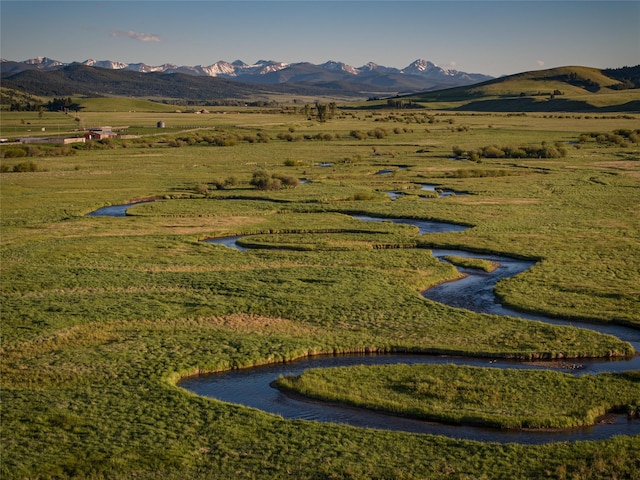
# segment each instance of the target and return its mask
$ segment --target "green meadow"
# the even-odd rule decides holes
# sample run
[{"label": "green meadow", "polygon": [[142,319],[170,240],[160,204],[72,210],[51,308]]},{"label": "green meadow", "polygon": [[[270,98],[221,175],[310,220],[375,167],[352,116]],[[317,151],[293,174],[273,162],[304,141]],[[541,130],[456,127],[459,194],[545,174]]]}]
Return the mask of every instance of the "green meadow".
[{"label": "green meadow", "polygon": [[[63,146],[3,144],[0,149],[2,307],[0,468],[4,479],[104,478],[351,478],[635,478],[640,473],[640,438],[623,436],[601,441],[532,445],[482,443],[284,419],[260,411],[197,396],[176,386],[181,377],[288,360],[315,354],[351,352],[418,352],[535,360],[622,357],[634,354],[632,346],[614,337],[579,328],[579,322],[622,324],[640,329],[640,149],[637,114],[468,113],[422,109],[394,110],[339,109],[323,123],[293,107],[214,109],[203,115],[149,102],[81,100],[87,107],[77,114],[2,111],[1,137],[74,135],[78,128],[111,125],[137,137]],[[529,271],[499,283],[495,290],[502,302],[517,309],[573,320],[574,328],[453,309],[424,299],[420,293],[431,286],[457,278],[461,257],[442,264],[429,253],[437,247],[496,253],[538,261]],[[587,411],[637,404],[637,378],[609,375],[569,381],[563,375],[523,371],[504,381],[523,390],[507,407],[477,401],[477,416],[493,423],[524,425],[541,415],[551,427],[564,414],[560,403],[531,410],[531,397],[541,385],[556,385],[552,399],[601,392]],[[388,222],[362,222],[352,215],[438,220],[469,226],[463,232],[420,235],[416,227]],[[492,146],[500,150],[553,147],[565,155],[547,158],[457,158],[455,152],[473,152]],[[126,217],[86,217],[98,207],[153,198],[155,202],[131,206]],[[436,368],[414,382],[417,390],[447,384],[449,372]],[[242,234],[243,252],[202,240]],[[481,378],[501,384],[492,369],[468,371],[470,386]],[[420,187],[427,183],[464,194],[440,198]],[[410,391],[398,404],[412,408]],[[257,177],[270,180],[263,190],[257,187]],[[451,391],[436,388],[434,394],[446,397]],[[477,263],[468,267],[492,269],[492,265]],[[403,194],[393,201],[387,192]]]}]

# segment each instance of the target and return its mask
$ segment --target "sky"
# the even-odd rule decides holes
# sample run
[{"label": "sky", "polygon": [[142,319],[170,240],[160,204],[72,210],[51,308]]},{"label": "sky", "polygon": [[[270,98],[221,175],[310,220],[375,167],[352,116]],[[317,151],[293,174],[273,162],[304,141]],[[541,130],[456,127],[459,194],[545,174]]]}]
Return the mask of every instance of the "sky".
[{"label": "sky", "polygon": [[0,56],[5,60],[22,61],[37,57],[48,57],[65,63],[90,59],[159,65],[169,63],[181,66],[210,65],[220,60],[232,62],[239,59],[249,64],[262,60],[321,63],[332,60],[358,67],[370,62],[390,67],[404,68],[417,59],[424,59],[446,68],[497,76],[560,66],[579,65],[600,68],[614,68],[640,64],[640,1],[590,0],[547,1],[543,0],[408,0],[306,0],[288,1],[266,0],[142,0],[60,1],[0,0]]}]

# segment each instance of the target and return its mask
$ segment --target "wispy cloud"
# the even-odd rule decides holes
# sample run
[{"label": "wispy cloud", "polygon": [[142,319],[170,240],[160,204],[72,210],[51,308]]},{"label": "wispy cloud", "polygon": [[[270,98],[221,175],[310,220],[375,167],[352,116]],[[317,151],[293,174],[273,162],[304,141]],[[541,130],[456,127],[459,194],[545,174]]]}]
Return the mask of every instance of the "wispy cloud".
[{"label": "wispy cloud", "polygon": [[542,60],[537,60],[537,65],[541,67],[545,65],[545,62]]},{"label": "wispy cloud", "polygon": [[138,41],[145,42],[161,42],[162,40],[160,37],[154,34],[141,33],[133,31],[114,30],[110,33],[112,37],[126,37],[131,38]]}]

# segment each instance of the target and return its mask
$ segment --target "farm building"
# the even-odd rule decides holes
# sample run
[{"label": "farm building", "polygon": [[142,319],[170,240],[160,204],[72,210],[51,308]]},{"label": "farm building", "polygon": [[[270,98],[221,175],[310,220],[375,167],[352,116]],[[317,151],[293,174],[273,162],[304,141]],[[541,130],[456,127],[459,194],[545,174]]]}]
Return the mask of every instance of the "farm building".
[{"label": "farm building", "polygon": [[84,143],[87,139],[84,137],[25,137],[19,139],[19,142],[23,144],[60,144],[64,145],[74,143]]},{"label": "farm building", "polygon": [[105,127],[95,128],[89,129],[85,136],[86,140],[101,140],[107,138],[114,138],[118,135],[112,131],[112,127],[108,126],[103,126]]}]

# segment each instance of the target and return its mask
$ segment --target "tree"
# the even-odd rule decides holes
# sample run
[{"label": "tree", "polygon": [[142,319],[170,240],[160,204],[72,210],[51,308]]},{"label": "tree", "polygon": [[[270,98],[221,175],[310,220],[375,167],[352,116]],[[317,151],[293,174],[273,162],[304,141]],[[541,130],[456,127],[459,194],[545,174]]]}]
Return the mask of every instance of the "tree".
[{"label": "tree", "polygon": [[328,105],[317,102],[316,103],[316,114],[318,121],[322,122],[326,121],[329,115],[329,109]]}]

